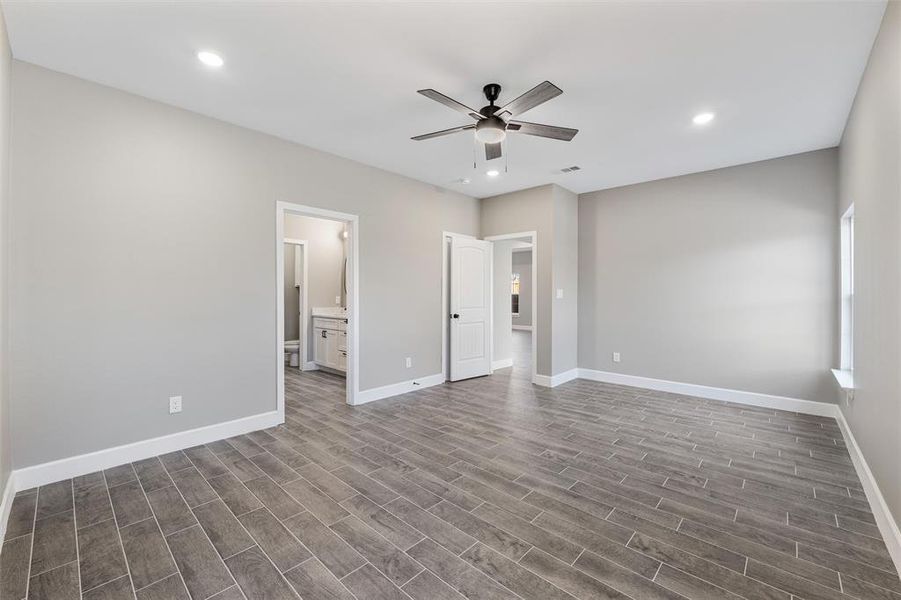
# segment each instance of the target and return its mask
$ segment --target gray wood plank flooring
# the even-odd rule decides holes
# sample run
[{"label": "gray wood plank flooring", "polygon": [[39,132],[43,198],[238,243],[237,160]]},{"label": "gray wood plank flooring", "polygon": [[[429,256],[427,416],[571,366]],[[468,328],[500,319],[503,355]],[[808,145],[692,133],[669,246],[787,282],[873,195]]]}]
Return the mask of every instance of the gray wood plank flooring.
[{"label": "gray wood plank flooring", "polygon": [[[344,405],[344,380],[324,373],[286,370],[286,424],[21,492],[15,496],[0,562],[0,598],[97,599],[405,599],[556,598],[811,600],[901,600],[901,585],[834,420],[580,380],[550,390],[530,385],[527,368],[513,367],[489,377],[443,385],[358,407]],[[529,365],[529,335],[515,331],[516,365]]]}]

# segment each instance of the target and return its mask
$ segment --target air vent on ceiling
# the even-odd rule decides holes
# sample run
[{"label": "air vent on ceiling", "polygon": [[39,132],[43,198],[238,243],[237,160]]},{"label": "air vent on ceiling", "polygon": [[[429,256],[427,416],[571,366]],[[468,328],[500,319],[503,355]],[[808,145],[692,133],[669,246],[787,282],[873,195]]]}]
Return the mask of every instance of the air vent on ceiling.
[{"label": "air vent on ceiling", "polygon": [[562,174],[563,173],[569,173],[581,170],[582,169],[578,166],[572,166],[568,167],[561,169]]}]

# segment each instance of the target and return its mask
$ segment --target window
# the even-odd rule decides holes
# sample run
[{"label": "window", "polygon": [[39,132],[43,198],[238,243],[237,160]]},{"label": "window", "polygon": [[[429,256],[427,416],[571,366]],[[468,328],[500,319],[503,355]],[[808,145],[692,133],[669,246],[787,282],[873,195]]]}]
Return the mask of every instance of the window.
[{"label": "window", "polygon": [[520,283],[520,277],[519,273],[513,273],[511,280],[511,294],[512,304],[511,302],[512,313],[515,317],[519,315],[519,305]]},{"label": "window", "polygon": [[841,330],[840,369],[849,372],[853,371],[854,364],[853,347],[854,264],[854,209],[853,204],[842,217],[840,234],[841,256],[840,268],[841,272]]}]

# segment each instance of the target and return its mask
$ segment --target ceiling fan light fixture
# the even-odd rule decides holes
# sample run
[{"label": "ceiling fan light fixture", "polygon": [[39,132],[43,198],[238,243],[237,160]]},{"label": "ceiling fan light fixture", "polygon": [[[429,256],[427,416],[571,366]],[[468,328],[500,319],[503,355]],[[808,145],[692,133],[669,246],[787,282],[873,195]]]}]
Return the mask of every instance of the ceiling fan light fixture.
[{"label": "ceiling fan light fixture", "polygon": [[476,125],[476,131],[475,135],[477,140],[482,143],[491,144],[502,142],[506,136],[506,125],[500,118],[492,116],[481,120]]}]

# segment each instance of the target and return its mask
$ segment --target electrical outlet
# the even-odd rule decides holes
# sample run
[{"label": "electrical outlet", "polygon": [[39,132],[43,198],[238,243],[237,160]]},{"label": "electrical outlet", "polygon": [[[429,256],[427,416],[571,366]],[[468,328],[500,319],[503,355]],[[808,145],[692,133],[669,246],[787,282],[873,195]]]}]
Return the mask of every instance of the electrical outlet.
[{"label": "electrical outlet", "polygon": [[614,363],[618,363],[621,362],[621,356],[619,352],[613,352],[612,354],[612,358]]},{"label": "electrical outlet", "polygon": [[410,357],[406,357],[405,362],[406,369],[407,368],[411,368],[412,366],[412,358]]},{"label": "electrical outlet", "polygon": [[562,299],[564,296],[564,290],[561,288],[560,288],[556,290],[556,298],[558,299]]},{"label": "electrical outlet", "polygon": [[182,396],[174,396],[169,398],[169,413],[171,414],[180,413],[182,410]]}]

